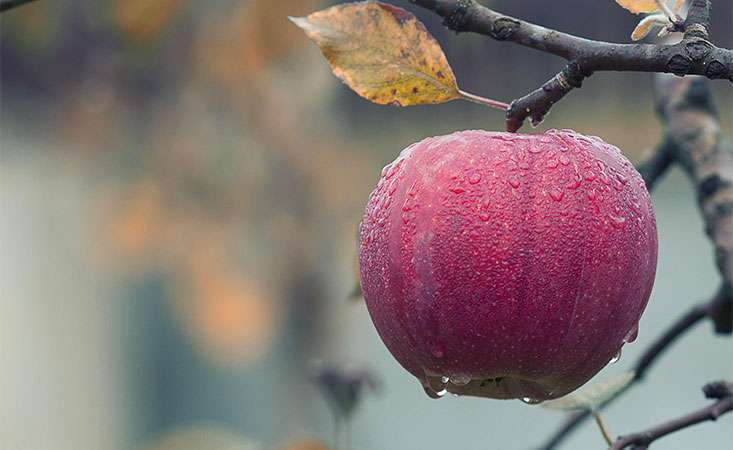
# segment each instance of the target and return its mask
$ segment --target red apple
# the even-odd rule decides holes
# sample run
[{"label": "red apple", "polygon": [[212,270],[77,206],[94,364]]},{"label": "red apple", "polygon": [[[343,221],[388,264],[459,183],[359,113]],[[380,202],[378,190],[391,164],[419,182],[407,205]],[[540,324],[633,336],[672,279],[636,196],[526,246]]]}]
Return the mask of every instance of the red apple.
[{"label": "red apple", "polygon": [[530,403],[560,397],[581,386],[612,360],[624,344],[633,340],[653,285],[658,254],[655,217],[648,192],[638,172],[614,145],[568,130],[529,135],[469,130],[423,140],[406,148],[394,162],[386,166],[366,208],[360,230],[360,272],[366,304],[380,337],[400,364],[419,380],[434,398],[447,392],[503,399],[521,398]]}]

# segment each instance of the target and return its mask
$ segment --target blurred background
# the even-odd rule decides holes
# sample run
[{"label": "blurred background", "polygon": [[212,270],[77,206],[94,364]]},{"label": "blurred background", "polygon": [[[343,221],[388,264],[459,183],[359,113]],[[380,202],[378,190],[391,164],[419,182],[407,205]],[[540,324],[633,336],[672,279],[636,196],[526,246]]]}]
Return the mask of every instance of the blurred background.
[{"label": "blurred background", "polygon": [[[503,129],[503,114],[464,102],[401,109],[374,105],[357,97],[332,75],[318,50],[285,16],[304,15],[333,3],[314,0],[40,0],[1,14],[0,206],[0,450],[326,449],[334,433],[333,418],[312,376],[317,367],[366,367],[380,383],[376,392],[366,391],[352,421],[352,443],[355,450],[458,449],[531,449],[564,419],[560,413],[514,402],[462,398],[428,399],[417,381],[400,368],[380,342],[361,300],[348,299],[355,286],[356,226],[381,169],[407,145],[424,137],[468,128]],[[621,361],[603,370],[599,379],[626,370],[655,335],[691,304],[713,295],[718,279],[691,188],[676,169],[654,191],[661,245],[657,282],[636,343],[626,347]],[[635,431],[707,403],[699,390],[705,382],[733,376],[733,345],[703,324],[680,341],[641,384],[609,409],[606,420],[613,433]],[[558,105],[539,129],[568,128],[599,136],[620,147],[633,162],[659,139],[649,75],[598,73]],[[441,28],[439,20],[404,1],[392,1],[416,13],[441,43],[464,90],[507,102],[534,89],[562,68],[562,61],[539,52],[469,34],[455,35]],[[484,1],[500,11],[590,38],[625,42],[638,19],[608,0],[514,1]],[[728,449],[733,438],[730,416],[677,433],[654,445],[662,449]],[[731,1],[715,1],[712,35],[720,46],[733,46]],[[732,133],[733,89],[723,81],[712,83],[726,133]],[[570,449],[604,448],[599,432],[589,422],[564,447]]]}]

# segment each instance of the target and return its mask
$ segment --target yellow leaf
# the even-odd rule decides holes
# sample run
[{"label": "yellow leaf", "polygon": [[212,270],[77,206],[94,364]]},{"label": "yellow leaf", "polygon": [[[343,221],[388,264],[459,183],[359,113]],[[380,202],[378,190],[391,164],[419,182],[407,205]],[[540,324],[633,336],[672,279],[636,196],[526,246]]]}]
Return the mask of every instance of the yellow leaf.
[{"label": "yellow leaf", "polygon": [[453,72],[440,46],[415,16],[401,8],[382,3],[369,1],[365,2],[341,4],[300,18],[289,18],[297,25],[315,42],[331,66],[333,73],[342,80],[359,95],[375,103],[401,106],[440,103],[461,97]]},{"label": "yellow leaf", "polygon": [[656,0],[616,0],[617,3],[624,8],[635,14],[643,13],[656,12],[659,8]]}]

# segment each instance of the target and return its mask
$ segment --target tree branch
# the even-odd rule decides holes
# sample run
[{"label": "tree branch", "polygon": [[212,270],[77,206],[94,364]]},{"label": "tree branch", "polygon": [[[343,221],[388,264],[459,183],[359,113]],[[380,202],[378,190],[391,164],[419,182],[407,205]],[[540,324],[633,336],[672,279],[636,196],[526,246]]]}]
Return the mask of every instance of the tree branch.
[{"label": "tree branch", "polygon": [[35,1],[33,0],[0,0],[0,12],[4,12],[5,11],[30,2]]},{"label": "tree branch", "polygon": [[714,245],[717,265],[723,279],[729,287],[733,285],[733,145],[720,130],[717,113],[713,103],[710,91],[705,80],[698,77],[687,77],[681,80],[671,77],[660,77],[657,83],[657,106],[659,114],[665,126],[665,140],[672,144],[673,156],[687,174],[696,189],[698,202],[705,225],[706,231]]},{"label": "tree branch", "polygon": [[705,421],[714,421],[722,415],[733,410],[733,382],[717,382],[706,385],[703,390],[707,398],[716,398],[716,402],[698,410],[655,426],[647,430],[619,437],[609,450],[622,450],[632,445],[636,448],[646,449],[654,441],[669,434]]},{"label": "tree branch", "polygon": [[621,44],[590,40],[550,29],[498,13],[471,0],[410,0],[414,4],[433,11],[444,18],[444,25],[457,32],[468,31],[486,35],[495,39],[509,41],[541,51],[559,56],[569,61],[569,65],[539,89],[513,102],[507,112],[507,130],[516,131],[528,117],[536,124],[540,122],[552,106],[575,87],[579,87],[583,79],[598,71],[666,72],[681,76],[693,74],[702,75],[711,79],[723,78],[733,81],[733,50],[715,47],[707,38],[710,0],[692,0],[685,26],[686,32],[683,40],[676,44]]},{"label": "tree branch", "polygon": [[655,187],[656,183],[671,165],[674,161],[673,144],[665,139],[646,155],[644,160],[637,164],[637,169],[644,180],[648,190],[651,191]]}]

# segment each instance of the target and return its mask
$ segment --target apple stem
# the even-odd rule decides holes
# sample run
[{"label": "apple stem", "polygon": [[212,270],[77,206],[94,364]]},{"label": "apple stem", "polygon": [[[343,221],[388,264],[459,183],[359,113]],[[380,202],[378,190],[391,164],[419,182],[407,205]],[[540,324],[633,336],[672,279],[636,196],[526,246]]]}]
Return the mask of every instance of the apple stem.
[{"label": "apple stem", "polygon": [[593,410],[591,413],[595,420],[605,440],[609,446],[613,445],[614,440],[609,432],[601,415],[599,411]]},{"label": "apple stem", "polygon": [[509,108],[510,104],[496,100],[486,98],[473,94],[461,90],[457,90],[462,99],[475,103],[480,104],[505,111]]}]

